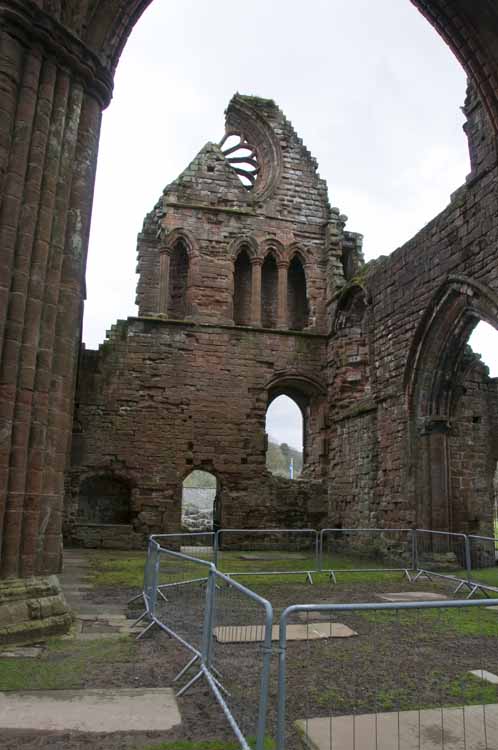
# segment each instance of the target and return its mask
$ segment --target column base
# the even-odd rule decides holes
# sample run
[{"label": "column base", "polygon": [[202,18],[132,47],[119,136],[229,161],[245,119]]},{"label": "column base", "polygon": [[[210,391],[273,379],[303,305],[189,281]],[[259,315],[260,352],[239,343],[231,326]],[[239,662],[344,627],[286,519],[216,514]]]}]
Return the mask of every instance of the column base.
[{"label": "column base", "polygon": [[0,580],[0,645],[33,643],[54,635],[67,633],[71,626],[73,618],[63,594],[58,580],[55,575],[43,577],[33,577],[25,579],[10,579]]}]

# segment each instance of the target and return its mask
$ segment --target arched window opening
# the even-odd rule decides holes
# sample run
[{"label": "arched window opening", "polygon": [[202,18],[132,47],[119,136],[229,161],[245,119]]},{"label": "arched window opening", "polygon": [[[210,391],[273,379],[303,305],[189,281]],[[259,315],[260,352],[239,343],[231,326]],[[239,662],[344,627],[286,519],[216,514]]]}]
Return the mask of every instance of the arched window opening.
[{"label": "arched window opening", "polygon": [[250,325],[251,321],[251,303],[252,281],[252,270],[250,260],[246,250],[243,248],[237,257],[234,268],[234,295],[233,299],[234,321],[235,325]]},{"label": "arched window opening", "polygon": [[81,482],[79,491],[78,512],[78,522],[90,524],[130,524],[130,487],[127,481],[108,475],[88,477]]},{"label": "arched window opening", "polygon": [[189,265],[189,260],[185,243],[180,239],[175,245],[171,254],[169,276],[168,316],[175,319],[184,319],[187,313],[187,296]]},{"label": "arched window opening", "polygon": [[217,503],[218,485],[216,476],[209,472],[201,470],[194,470],[185,477],[182,487],[182,529],[189,531],[212,531],[217,522],[218,510]]},{"label": "arched window opening", "polygon": [[306,326],[308,322],[308,307],[306,283],[306,279],[303,266],[297,255],[293,257],[288,270],[287,295],[288,321],[289,328],[292,330],[303,330]]},{"label": "arched window opening", "polygon": [[272,474],[290,479],[297,479],[302,472],[303,464],[303,446],[304,424],[303,415],[301,410],[294,400],[285,395],[281,395],[274,399],[268,408],[266,415],[266,431],[268,438],[268,444],[266,458],[266,467]]},{"label": "arched window opening", "polygon": [[261,323],[263,328],[275,328],[277,323],[278,295],[278,269],[274,255],[271,252],[265,259],[262,267],[261,280]]}]

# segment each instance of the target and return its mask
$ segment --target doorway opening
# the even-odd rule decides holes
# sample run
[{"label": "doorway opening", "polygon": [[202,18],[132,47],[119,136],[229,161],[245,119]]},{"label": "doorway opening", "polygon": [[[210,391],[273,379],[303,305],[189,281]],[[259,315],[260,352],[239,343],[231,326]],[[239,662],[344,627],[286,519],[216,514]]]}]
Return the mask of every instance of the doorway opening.
[{"label": "doorway opening", "polygon": [[182,505],[181,522],[182,530],[190,532],[209,532],[216,530],[219,508],[217,500],[218,494],[218,482],[216,476],[209,472],[197,469],[190,472],[185,478],[182,485]]}]

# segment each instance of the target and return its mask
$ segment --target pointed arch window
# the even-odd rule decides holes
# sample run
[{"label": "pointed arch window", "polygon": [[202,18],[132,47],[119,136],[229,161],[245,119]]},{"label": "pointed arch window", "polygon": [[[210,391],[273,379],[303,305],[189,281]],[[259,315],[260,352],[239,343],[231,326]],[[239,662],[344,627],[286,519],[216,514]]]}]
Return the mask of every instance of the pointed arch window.
[{"label": "pointed arch window", "polygon": [[182,319],[186,317],[187,311],[187,297],[189,270],[189,259],[185,240],[179,239],[175,244],[171,252],[169,271],[168,315],[170,318]]},{"label": "pointed arch window", "polygon": [[233,313],[235,325],[251,325],[251,305],[252,283],[252,270],[249,255],[246,248],[244,246],[237,256],[234,267],[234,284]]},{"label": "pointed arch window", "polygon": [[294,255],[289,266],[287,276],[287,297],[288,325],[291,330],[302,330],[308,325],[308,302],[307,295],[306,278],[303,265],[298,255]]},{"label": "pointed arch window", "polygon": [[261,323],[264,328],[275,328],[277,324],[278,292],[278,270],[275,255],[271,253],[266,256],[262,267],[261,282]]}]

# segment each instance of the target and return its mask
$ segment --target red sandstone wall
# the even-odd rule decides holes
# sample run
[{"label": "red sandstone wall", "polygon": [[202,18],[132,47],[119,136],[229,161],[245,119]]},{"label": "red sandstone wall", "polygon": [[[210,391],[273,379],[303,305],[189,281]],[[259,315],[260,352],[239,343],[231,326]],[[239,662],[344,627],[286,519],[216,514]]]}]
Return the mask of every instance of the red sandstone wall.
[{"label": "red sandstone wall", "polygon": [[[491,384],[471,387],[460,399],[453,434],[451,425],[454,415],[444,404],[457,383],[452,368],[477,318],[484,318],[498,326],[498,232],[496,228],[498,193],[495,140],[483,131],[485,114],[475,106],[471,111],[468,132],[472,137],[473,169],[465,185],[455,192],[448,207],[402,248],[366,266],[363,283],[367,290],[369,372],[353,361],[359,342],[340,333],[331,338],[328,351],[330,424],[329,483],[332,522],[377,519],[385,524],[413,525],[426,518],[420,507],[440,500],[435,498],[446,479],[437,476],[446,439],[450,443],[448,472],[452,477],[449,502],[453,509],[454,528],[477,528],[488,521],[491,496],[488,455],[491,429],[484,416],[480,428],[466,424],[469,414],[496,411],[496,387]],[[431,455],[426,454],[432,421],[441,433],[439,450],[435,440]],[[446,286],[453,290],[444,305],[438,302]],[[430,394],[433,380],[439,382],[439,396],[435,399]],[[340,319],[340,298],[332,308],[333,319]],[[426,475],[432,471],[430,483]]]},{"label": "red sandstone wall", "polygon": [[290,482],[272,477],[265,469],[265,418],[268,396],[267,385],[277,373],[316,377],[322,367],[326,339],[309,334],[291,334],[133,319],[115,326],[110,340],[98,352],[83,352],[78,386],[70,488],[66,506],[66,538],[70,538],[76,510],[79,480],[100,472],[127,478],[132,486],[132,517],[140,545],[145,533],[180,530],[181,481],[194,467],[213,472],[219,479],[223,527],[245,527],[322,525],[326,517],[326,494],[323,482],[323,425],[320,419],[322,406],[320,395],[310,401],[306,479]]}]

